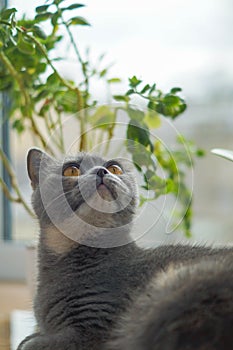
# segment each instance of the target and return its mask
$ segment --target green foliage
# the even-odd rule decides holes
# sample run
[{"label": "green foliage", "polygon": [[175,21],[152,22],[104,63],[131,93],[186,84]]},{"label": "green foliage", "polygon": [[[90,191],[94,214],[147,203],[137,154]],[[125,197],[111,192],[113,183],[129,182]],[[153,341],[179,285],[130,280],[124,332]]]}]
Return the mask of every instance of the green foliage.
[{"label": "green foliage", "polygon": [[142,80],[140,80],[135,76],[131,77],[129,80],[129,84],[130,88],[124,96],[113,96],[118,100],[122,100],[127,99],[125,101],[129,102],[130,100],[129,96],[131,96],[135,94],[147,100],[147,105],[148,109],[156,112],[162,115],[167,116],[174,119],[178,116],[185,111],[186,107],[187,107],[185,102],[182,98],[177,95],[177,93],[182,91],[182,89],[177,87],[171,89],[169,93],[163,94],[162,91],[157,89],[155,84],[152,85],[148,84],[144,85],[140,90],[138,86],[142,84]]},{"label": "green foliage", "polygon": [[[46,138],[57,126],[60,131],[54,140],[53,146],[63,152],[65,152],[62,125],[62,118],[72,113],[79,123],[81,136],[79,150],[87,150],[92,141],[87,138],[86,131],[89,127],[93,127],[110,142],[113,136],[116,125],[118,108],[124,110],[128,119],[125,137],[126,147],[131,156],[137,170],[143,174],[144,181],[143,188],[152,192],[155,199],[162,195],[171,194],[178,198],[181,206],[180,216],[183,220],[183,228],[186,235],[190,236],[191,214],[191,198],[190,191],[186,185],[186,169],[191,167],[193,163],[193,156],[202,156],[203,152],[180,136],[177,142],[177,147],[170,153],[160,141],[154,142],[151,131],[160,127],[163,121],[161,116],[174,120],[186,110],[186,102],[178,95],[182,90],[178,87],[174,87],[167,94],[156,88],[156,84],[145,84],[135,76],[129,79],[129,87],[125,94],[111,96],[121,105],[115,109],[105,106],[97,106],[94,113],[90,113],[88,108],[96,106],[97,102],[91,97],[90,88],[93,79],[98,79],[104,81],[109,92],[113,84],[121,83],[121,78],[109,76],[110,66],[103,66],[104,56],[103,54],[92,65],[89,49],[84,57],[80,53],[73,30],[91,25],[84,17],[80,16],[79,11],[86,5],[78,3],[66,5],[66,0],[52,0],[35,8],[35,17],[30,19],[25,17],[16,20],[16,8],[4,9],[0,14],[0,91],[8,91],[12,98],[11,114],[12,128],[20,134],[29,129],[37,141],[51,153],[55,152],[53,148],[48,149]],[[54,58],[53,51],[63,42],[68,42],[76,55],[81,77],[79,82],[67,81],[56,68],[56,61],[60,57]],[[132,107],[133,100],[136,96],[146,103],[146,109],[140,110]],[[37,125],[38,120],[43,121],[46,132],[41,132]],[[158,163],[165,173],[164,178],[160,177],[157,171]],[[146,202],[145,198],[141,195],[141,203]]]}]

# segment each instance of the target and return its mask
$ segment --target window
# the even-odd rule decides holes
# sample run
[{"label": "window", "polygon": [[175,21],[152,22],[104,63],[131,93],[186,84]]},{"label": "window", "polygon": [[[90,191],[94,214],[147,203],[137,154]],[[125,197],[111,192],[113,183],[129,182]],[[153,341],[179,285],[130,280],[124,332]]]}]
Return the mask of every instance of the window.
[{"label": "window", "polygon": [[[126,79],[135,74],[146,81],[156,81],[164,91],[172,86],[182,86],[189,108],[176,124],[177,128],[201,147],[207,150],[207,157],[196,163],[194,175],[194,219],[193,240],[212,242],[232,242],[233,175],[233,165],[227,161],[216,158],[209,153],[211,148],[219,147],[232,149],[233,120],[231,115],[233,111],[232,95],[233,87],[233,59],[232,40],[233,20],[232,1],[224,0],[220,2],[216,0],[208,1],[196,0],[175,2],[173,0],[157,1],[146,0],[136,6],[133,0],[121,0],[113,4],[106,0],[87,2],[85,15],[93,25],[92,29],[81,30],[78,35],[81,48],[91,46],[94,58],[106,51],[109,62],[116,62],[112,69],[112,74]],[[11,238],[13,242],[23,242],[36,238],[36,224],[19,205],[12,205],[12,214],[8,213],[8,217],[12,216],[12,220],[6,220],[5,210],[9,210],[9,204],[4,204],[1,213],[2,230],[0,235],[5,239]],[[20,139],[11,137],[11,145],[12,159],[18,174],[18,180],[29,203],[31,190],[26,171],[25,160],[27,149],[34,144],[28,135]],[[27,9],[30,13],[36,5],[41,5],[44,1],[11,0],[8,5],[20,8],[20,15]],[[57,62],[58,68],[62,67],[64,75],[68,78],[73,78],[75,67],[74,59],[67,57],[65,62]],[[96,99],[106,102],[108,97],[102,95],[102,91],[97,81],[93,87]],[[1,125],[1,131],[7,143],[9,129]],[[3,102],[1,112],[1,119],[7,104],[6,97],[2,96]],[[12,231],[6,227],[12,223]],[[7,2],[0,0],[1,7]],[[0,270],[3,265],[0,260]],[[184,238],[179,235],[178,240]]]}]

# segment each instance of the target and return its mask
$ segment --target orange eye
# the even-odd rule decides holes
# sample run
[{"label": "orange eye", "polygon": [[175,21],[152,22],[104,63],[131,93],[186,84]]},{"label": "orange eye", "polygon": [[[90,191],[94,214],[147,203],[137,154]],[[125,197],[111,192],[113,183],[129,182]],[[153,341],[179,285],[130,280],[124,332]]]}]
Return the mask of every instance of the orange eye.
[{"label": "orange eye", "polygon": [[111,173],[116,175],[120,175],[123,174],[123,170],[117,165],[111,165],[107,167],[107,170]]},{"label": "orange eye", "polygon": [[74,176],[72,177],[76,177],[80,175],[81,173],[79,168],[75,166],[71,166],[67,167],[63,172],[63,175],[69,177]]}]

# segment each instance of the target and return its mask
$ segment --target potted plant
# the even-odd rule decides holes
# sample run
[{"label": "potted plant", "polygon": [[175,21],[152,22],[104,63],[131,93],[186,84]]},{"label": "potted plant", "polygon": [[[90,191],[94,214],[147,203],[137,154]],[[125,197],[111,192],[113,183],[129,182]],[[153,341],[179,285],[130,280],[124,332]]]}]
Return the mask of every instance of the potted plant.
[{"label": "potted plant", "polygon": [[[107,153],[119,126],[119,111],[124,112],[124,122],[123,139],[126,151],[131,158],[142,179],[141,187],[145,190],[150,192],[150,197],[145,197],[142,192],[140,199],[141,205],[150,200],[155,200],[161,196],[168,195],[174,196],[180,204],[177,220],[187,237],[191,234],[192,200],[191,192],[186,183],[186,171],[191,167],[196,156],[202,156],[203,152],[181,135],[177,135],[177,142],[173,149],[169,150],[160,139],[154,136],[154,131],[158,132],[164,122],[174,123],[175,119],[185,111],[186,103],[180,95],[181,89],[176,87],[165,93],[158,88],[155,83],[151,84],[145,83],[135,75],[128,79],[128,87],[124,93],[118,94],[111,94],[111,85],[121,83],[120,77],[111,77],[111,69],[106,63],[102,54],[93,64],[89,49],[83,56],[74,34],[82,26],[90,26],[89,22],[78,14],[83,5],[75,3],[71,5],[64,0],[50,0],[35,8],[35,16],[29,19],[25,17],[18,18],[16,8],[2,9],[0,16],[0,90],[9,93],[11,104],[9,116],[11,127],[16,134],[31,133],[36,145],[45,149],[52,155],[66,152],[66,141],[64,137],[64,124],[68,116],[75,124],[79,134],[79,138],[76,151],[90,151],[98,140],[104,141],[105,147],[102,151]],[[20,203],[28,213],[33,216],[33,212],[26,202],[17,181],[17,176],[1,145],[0,150],[1,160],[10,178],[11,190],[1,177],[0,182],[4,194],[10,201]],[[71,81],[65,78],[57,67],[57,62],[60,58],[53,55],[67,40],[70,44],[70,48],[76,56],[78,81]],[[92,95],[90,87],[95,79],[105,84],[110,100],[110,105],[100,105]],[[163,176],[159,173],[158,168],[162,170]],[[114,100],[118,105],[113,105]]]}]

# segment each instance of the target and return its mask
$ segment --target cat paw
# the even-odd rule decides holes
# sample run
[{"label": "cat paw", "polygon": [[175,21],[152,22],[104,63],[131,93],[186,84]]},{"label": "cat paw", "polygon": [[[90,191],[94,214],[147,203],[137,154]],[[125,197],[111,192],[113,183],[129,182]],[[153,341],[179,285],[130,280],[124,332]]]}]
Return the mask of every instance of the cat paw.
[{"label": "cat paw", "polygon": [[79,349],[78,344],[74,341],[68,338],[66,338],[66,334],[55,334],[51,335],[37,335],[31,336],[25,339],[19,346],[17,350],[69,350],[75,350]]},{"label": "cat paw", "polygon": [[24,341],[24,342],[21,343],[17,350],[48,350],[52,349],[47,341],[46,343],[45,341],[42,337],[38,336],[39,337],[34,337]]},{"label": "cat paw", "polygon": [[28,348],[24,347],[29,343],[36,337],[38,337],[38,333],[34,333],[36,334],[33,334],[27,337],[21,342],[17,348],[17,350],[24,350]]}]

